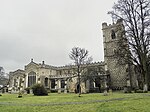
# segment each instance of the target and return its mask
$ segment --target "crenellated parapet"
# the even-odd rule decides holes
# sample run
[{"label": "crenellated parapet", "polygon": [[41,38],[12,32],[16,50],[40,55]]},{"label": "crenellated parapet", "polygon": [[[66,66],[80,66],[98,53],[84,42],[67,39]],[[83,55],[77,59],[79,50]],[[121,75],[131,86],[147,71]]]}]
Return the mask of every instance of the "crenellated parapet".
[{"label": "crenellated parapet", "polygon": [[108,25],[106,22],[102,23],[102,31],[104,29],[108,29],[118,26],[123,25],[123,20],[122,19],[118,19],[116,23],[110,24]]}]

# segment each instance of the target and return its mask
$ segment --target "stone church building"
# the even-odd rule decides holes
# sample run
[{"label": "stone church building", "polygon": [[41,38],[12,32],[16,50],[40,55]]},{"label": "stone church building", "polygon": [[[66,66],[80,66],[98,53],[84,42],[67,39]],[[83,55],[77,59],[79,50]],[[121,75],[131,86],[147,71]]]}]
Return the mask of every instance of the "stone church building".
[{"label": "stone church building", "polygon": [[[9,90],[12,92],[19,92],[19,91],[32,86],[33,85],[37,83],[39,83],[43,84],[46,89],[50,92],[76,92],[78,88],[78,81],[77,74],[73,71],[75,71],[76,67],[75,65],[66,66],[58,67],[47,65],[43,60],[42,63],[37,63],[33,61],[33,59],[32,58],[30,63],[24,67],[24,71],[19,69],[13,72],[10,72],[10,81]],[[108,88],[115,89],[122,89],[126,86],[136,86],[135,79],[136,78],[134,74],[133,70],[128,70],[133,68],[129,66],[129,64],[124,63],[120,64],[119,62],[124,61],[119,59],[116,53],[119,49],[118,49],[120,44],[118,44],[119,41],[123,39],[124,35],[123,36],[124,28],[123,24],[121,20],[118,20],[116,23],[111,25],[107,25],[107,23],[103,23],[102,26],[103,35],[104,55],[104,62],[92,63],[87,66],[83,64],[81,68],[92,67],[99,67],[103,68],[104,72],[99,74],[102,78],[100,79],[101,85],[99,86],[104,86]],[[98,86],[96,82],[91,80],[81,81],[81,92],[84,93],[93,92],[97,90]],[[126,41],[125,44],[127,43]]]},{"label": "stone church building", "polygon": [[[41,83],[45,88],[51,92],[57,92],[55,91],[62,92],[75,92],[76,89],[77,91],[78,86],[78,82],[76,73],[75,72],[76,66],[72,65],[73,66],[68,66],[56,67],[45,64],[44,60],[43,62],[38,64],[33,61],[33,58],[29,64],[25,66],[25,70],[20,70],[20,69],[13,72],[10,72],[11,81],[10,82],[10,87],[12,90],[12,92],[17,92],[26,88],[31,87],[35,84],[37,83]],[[81,83],[81,92],[83,93],[87,93],[91,89],[97,88],[95,84],[92,82],[94,84],[90,85],[91,82],[87,81]],[[102,62],[100,63],[92,63],[87,66],[89,67],[93,67],[97,66],[104,67],[104,63]],[[106,75],[104,74],[99,74],[102,75]],[[85,65],[81,66],[84,67]]]}]

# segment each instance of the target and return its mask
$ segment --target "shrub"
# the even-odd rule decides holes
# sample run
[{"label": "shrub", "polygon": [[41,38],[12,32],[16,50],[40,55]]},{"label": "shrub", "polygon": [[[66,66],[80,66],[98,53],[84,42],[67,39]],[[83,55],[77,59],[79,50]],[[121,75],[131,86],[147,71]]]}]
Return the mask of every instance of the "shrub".
[{"label": "shrub", "polygon": [[2,96],[1,93],[0,96]]},{"label": "shrub", "polygon": [[49,92],[53,93],[57,93],[57,90],[52,90]]},{"label": "shrub", "polygon": [[33,92],[34,95],[39,96],[44,96],[48,95],[48,93],[46,89],[45,89],[43,85],[39,84],[35,84],[32,88]]},{"label": "shrub", "polygon": [[132,87],[129,87],[125,86],[123,91],[125,92],[123,93],[132,93],[131,88]]},{"label": "shrub", "polygon": [[28,95],[30,92],[30,87],[29,87],[25,88],[25,89]]},{"label": "shrub", "polygon": [[19,92],[18,94],[18,98],[22,98],[22,92]]},{"label": "shrub", "polygon": [[135,93],[148,93],[148,91],[138,90],[136,90]]}]

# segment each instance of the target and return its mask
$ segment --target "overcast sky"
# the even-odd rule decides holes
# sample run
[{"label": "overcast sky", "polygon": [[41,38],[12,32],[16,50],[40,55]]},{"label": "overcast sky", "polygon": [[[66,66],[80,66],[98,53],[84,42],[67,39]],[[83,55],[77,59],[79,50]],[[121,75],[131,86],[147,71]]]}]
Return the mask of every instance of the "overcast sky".
[{"label": "overcast sky", "polygon": [[106,14],[111,9],[113,5],[116,0],[1,0],[0,3],[0,52],[1,50],[0,59],[0,66],[3,66],[6,72],[13,71],[19,69],[24,69],[24,66],[28,64],[32,57],[36,63],[40,63],[44,60],[46,64],[57,66],[66,65],[72,63],[68,55],[73,47],[77,46],[88,50],[91,57],[93,57],[93,61],[104,61],[103,54],[103,45],[101,25],[104,21],[105,22],[111,23],[111,16]]}]

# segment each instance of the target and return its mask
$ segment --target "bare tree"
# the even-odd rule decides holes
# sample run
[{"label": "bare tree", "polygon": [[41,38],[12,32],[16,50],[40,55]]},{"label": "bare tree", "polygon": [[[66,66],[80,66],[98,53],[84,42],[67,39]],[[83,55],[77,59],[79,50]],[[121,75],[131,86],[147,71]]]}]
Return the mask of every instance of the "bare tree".
[{"label": "bare tree", "polygon": [[6,73],[5,72],[3,67],[0,67],[0,85],[3,87],[0,87],[0,91],[1,90],[6,87],[9,83],[9,75]]},{"label": "bare tree", "polygon": [[95,66],[97,67],[93,66],[95,67],[87,67],[86,70],[85,69],[83,73],[82,71],[81,80],[86,81],[88,80],[94,82],[98,85],[99,91],[99,92],[103,92],[101,91],[101,87],[105,77],[105,70],[100,66]]},{"label": "bare tree", "polygon": [[148,81],[150,77],[149,76],[148,69],[150,65],[150,60],[148,56],[150,55],[150,1],[148,0],[118,0],[118,1],[113,7],[113,11],[107,12],[110,14],[111,14],[114,20],[121,19],[123,20],[125,28],[125,38],[127,39],[129,46],[128,45],[129,49],[128,58],[127,60],[133,64],[138,68],[139,72],[143,78],[143,83],[145,88],[146,87],[148,90],[149,81]]},{"label": "bare tree", "polygon": [[0,67],[0,79],[4,78],[5,74],[4,69],[3,67]]},{"label": "bare tree", "polygon": [[90,54],[88,54],[88,50],[84,49],[85,48],[74,47],[73,49],[72,47],[71,53],[69,55],[70,59],[74,61],[74,62],[77,67],[77,75],[78,79],[79,91],[79,98],[81,94],[81,77],[80,77],[82,69],[81,70],[81,66],[88,63],[92,61],[92,58],[87,56]]},{"label": "bare tree", "polygon": [[6,78],[7,80],[9,78],[9,74],[5,72],[4,68],[2,67],[0,67],[0,79]]}]

